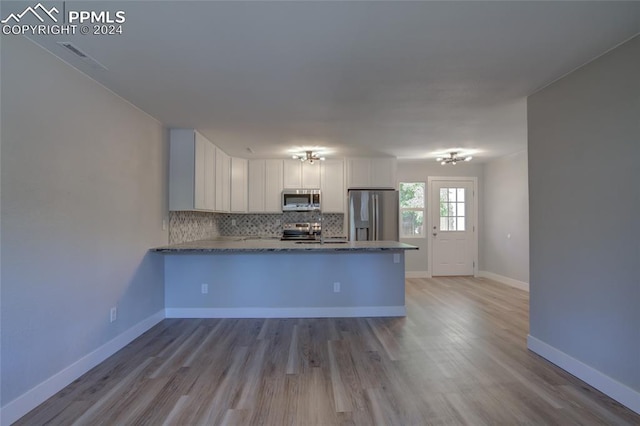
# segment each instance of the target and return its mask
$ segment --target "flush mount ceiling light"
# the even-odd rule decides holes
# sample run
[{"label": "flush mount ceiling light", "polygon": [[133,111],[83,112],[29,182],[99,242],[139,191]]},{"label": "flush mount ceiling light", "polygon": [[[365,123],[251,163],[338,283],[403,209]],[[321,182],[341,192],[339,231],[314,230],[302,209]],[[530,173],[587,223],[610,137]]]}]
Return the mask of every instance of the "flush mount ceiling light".
[{"label": "flush mount ceiling light", "polygon": [[441,165],[445,165],[450,164],[454,165],[458,162],[467,161],[465,162],[471,161],[473,157],[469,155],[465,156],[460,156],[459,157],[458,152],[450,152],[449,157],[443,156],[437,158],[436,161],[440,162]]},{"label": "flush mount ceiling light", "polygon": [[304,163],[306,161],[313,165],[316,160],[324,161],[326,157],[320,157],[318,153],[317,152],[309,151],[305,151],[305,153],[291,155],[293,159],[297,159]]}]

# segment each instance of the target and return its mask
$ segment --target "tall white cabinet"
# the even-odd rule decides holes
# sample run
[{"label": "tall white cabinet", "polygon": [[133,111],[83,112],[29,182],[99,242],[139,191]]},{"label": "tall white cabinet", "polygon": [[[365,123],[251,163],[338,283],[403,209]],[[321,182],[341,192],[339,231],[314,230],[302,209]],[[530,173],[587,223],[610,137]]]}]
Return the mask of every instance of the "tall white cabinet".
[{"label": "tall white cabinet", "polygon": [[250,160],[248,166],[248,212],[253,213],[281,213],[281,195],[283,188],[283,180],[284,176],[283,165],[283,160]]},{"label": "tall white cabinet", "polygon": [[344,161],[340,159],[328,159],[320,163],[320,186],[322,198],[322,211],[325,213],[345,213],[345,201],[346,197],[344,173]]},{"label": "tall white cabinet", "polygon": [[214,211],[216,192],[214,170],[216,159],[216,147],[199,133],[191,129],[170,129],[169,206],[169,210],[187,210]]},{"label": "tall white cabinet", "polygon": [[231,185],[230,176],[231,159],[226,153],[216,146],[215,179],[216,186],[215,197],[215,210],[221,212],[229,212],[231,208],[231,199],[230,189]]},{"label": "tall white cabinet", "polygon": [[232,157],[231,162],[231,212],[236,213],[243,213],[247,212],[247,186],[248,160],[245,159]]}]

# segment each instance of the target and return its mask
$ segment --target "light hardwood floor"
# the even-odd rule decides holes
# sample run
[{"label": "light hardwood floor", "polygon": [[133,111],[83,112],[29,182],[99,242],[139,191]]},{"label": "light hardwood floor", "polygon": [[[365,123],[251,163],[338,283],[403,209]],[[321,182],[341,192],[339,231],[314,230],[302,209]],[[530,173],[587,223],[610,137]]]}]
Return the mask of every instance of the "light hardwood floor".
[{"label": "light hardwood floor", "polygon": [[455,425],[575,424],[640,425],[640,417],[577,379],[525,349],[528,326],[528,293],[485,279],[441,278],[407,280],[407,318],[287,319],[203,319],[165,320],[25,416],[16,424],[25,425],[197,425],[374,425]]}]

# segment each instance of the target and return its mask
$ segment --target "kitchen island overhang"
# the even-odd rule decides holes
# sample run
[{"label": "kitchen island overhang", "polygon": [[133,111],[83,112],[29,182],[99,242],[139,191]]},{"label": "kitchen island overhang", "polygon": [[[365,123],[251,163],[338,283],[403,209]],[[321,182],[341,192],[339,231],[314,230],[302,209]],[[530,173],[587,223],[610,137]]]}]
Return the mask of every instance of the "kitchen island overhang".
[{"label": "kitchen island overhang", "polygon": [[379,241],[303,244],[273,240],[248,240],[240,241],[204,240],[155,248],[151,251],[164,254],[166,318],[177,318],[362,317],[406,315],[405,294],[404,252],[418,247],[393,241]]}]

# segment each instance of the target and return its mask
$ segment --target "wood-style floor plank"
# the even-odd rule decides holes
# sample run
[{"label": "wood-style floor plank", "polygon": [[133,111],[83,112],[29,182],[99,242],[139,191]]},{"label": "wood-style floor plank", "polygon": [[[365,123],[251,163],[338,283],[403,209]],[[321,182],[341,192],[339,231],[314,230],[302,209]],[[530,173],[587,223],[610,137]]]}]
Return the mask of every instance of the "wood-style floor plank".
[{"label": "wood-style floor plank", "polygon": [[407,318],[257,319],[167,319],[19,420],[16,425],[447,425],[612,425],[640,425],[640,417],[576,378],[527,350],[528,314],[528,293],[486,279],[456,277],[406,280]]}]

